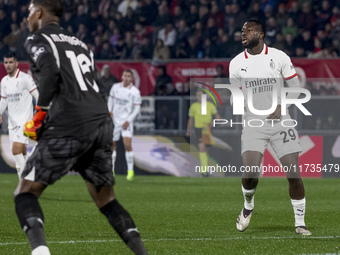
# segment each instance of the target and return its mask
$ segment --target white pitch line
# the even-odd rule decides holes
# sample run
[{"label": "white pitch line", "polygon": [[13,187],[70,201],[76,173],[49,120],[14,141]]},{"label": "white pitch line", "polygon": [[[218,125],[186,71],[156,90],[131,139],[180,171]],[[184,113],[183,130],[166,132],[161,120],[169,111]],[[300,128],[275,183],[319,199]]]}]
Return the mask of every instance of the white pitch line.
[{"label": "white pitch line", "polygon": [[[273,236],[275,237],[241,237],[219,238],[171,238],[149,239],[142,239],[143,242],[151,242],[174,241],[217,241],[238,240],[258,240],[281,239],[297,239],[301,240],[302,238],[307,239],[340,239],[340,236],[307,236],[285,237],[277,237]],[[50,241],[46,243],[51,244],[65,244],[86,243],[96,243],[115,242],[119,242],[122,240],[120,239],[112,239],[110,240],[82,240],[60,241]],[[29,243],[27,242],[11,242],[9,243],[0,243],[0,246],[19,245],[25,245]]]}]

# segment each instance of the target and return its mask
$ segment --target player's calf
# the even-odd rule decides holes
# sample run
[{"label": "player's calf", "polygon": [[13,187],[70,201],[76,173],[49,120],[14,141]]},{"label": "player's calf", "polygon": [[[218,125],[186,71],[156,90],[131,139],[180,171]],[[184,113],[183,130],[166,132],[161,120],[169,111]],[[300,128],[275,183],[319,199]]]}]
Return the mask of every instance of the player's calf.
[{"label": "player's calf", "polygon": [[123,240],[134,253],[142,255],[147,254],[147,252],[142,242],[137,228],[128,212],[120,205],[116,199],[110,202],[101,208],[100,207],[100,211],[107,217],[109,222]]},{"label": "player's calf", "polygon": [[46,247],[44,250],[47,251],[43,254],[50,254],[46,244],[43,227],[44,216],[40,206],[38,202],[38,198],[34,194],[27,192],[19,194],[15,197],[15,203],[16,213],[18,217],[20,224],[22,228],[26,234],[30,242],[32,251],[37,249],[41,249],[41,246]]}]

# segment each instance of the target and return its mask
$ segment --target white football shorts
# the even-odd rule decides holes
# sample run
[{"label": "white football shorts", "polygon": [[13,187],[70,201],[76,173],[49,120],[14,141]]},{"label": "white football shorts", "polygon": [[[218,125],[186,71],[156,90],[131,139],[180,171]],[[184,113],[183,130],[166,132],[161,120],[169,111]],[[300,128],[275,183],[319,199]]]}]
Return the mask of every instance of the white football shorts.
[{"label": "white football shorts", "polygon": [[[298,133],[294,127],[284,127],[281,122],[274,124],[264,121],[265,124],[261,127],[251,127],[246,125],[243,129],[241,139],[241,155],[246,151],[258,151],[263,154],[269,142],[279,159],[285,155],[303,151],[299,141]],[[293,123],[285,122],[285,126],[293,126]]]},{"label": "white football shorts", "polygon": [[117,142],[120,138],[120,134],[123,137],[128,137],[132,138],[133,134],[133,123],[130,123],[127,129],[123,130],[122,125],[115,125],[113,131],[113,141]]},{"label": "white football shorts", "polygon": [[13,128],[14,129],[9,129],[9,138],[11,143],[16,142],[20,143],[25,144],[27,145],[29,142],[29,138],[24,135],[23,130],[23,125],[19,126],[19,125]]}]

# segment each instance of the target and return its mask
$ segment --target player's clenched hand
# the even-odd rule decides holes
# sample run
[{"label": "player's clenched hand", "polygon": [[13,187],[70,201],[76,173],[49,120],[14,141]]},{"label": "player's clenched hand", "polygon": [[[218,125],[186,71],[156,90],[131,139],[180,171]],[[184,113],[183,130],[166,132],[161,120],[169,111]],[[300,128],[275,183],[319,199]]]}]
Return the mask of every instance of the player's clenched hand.
[{"label": "player's clenched hand", "polygon": [[275,111],[266,118],[268,119],[279,119],[277,120],[281,119],[281,105],[277,105],[277,107]]},{"label": "player's clenched hand", "polygon": [[129,123],[127,120],[122,126],[123,130],[125,130],[129,127]]},{"label": "player's clenched hand", "polygon": [[40,135],[41,134],[43,121],[46,115],[46,112],[42,110],[40,106],[37,106],[35,107],[37,111],[34,115],[32,119],[25,124],[24,129],[24,135],[30,138],[30,139],[37,140]]}]

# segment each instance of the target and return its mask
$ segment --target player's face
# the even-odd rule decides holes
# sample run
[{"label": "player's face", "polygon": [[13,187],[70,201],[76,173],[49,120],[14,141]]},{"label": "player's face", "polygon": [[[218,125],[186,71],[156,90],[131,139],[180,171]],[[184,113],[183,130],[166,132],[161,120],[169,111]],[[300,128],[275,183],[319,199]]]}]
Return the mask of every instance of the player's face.
[{"label": "player's face", "polygon": [[122,79],[122,80],[124,84],[124,85],[128,85],[131,84],[132,80],[133,82],[133,77],[131,73],[129,72],[123,72]]},{"label": "player's face", "polygon": [[255,47],[259,44],[260,36],[262,32],[261,32],[256,24],[252,22],[246,22],[243,27],[242,30],[242,44],[244,47],[245,48],[251,49]]},{"label": "player's face", "polygon": [[29,14],[27,19],[28,21],[29,30],[30,32],[34,32],[39,29],[39,17],[41,16],[41,12],[40,8],[39,8],[32,3],[29,6],[28,11],[29,9]]},{"label": "player's face", "polygon": [[14,75],[16,70],[18,66],[18,62],[13,58],[4,58],[4,66],[8,75],[11,76],[13,76]]}]

